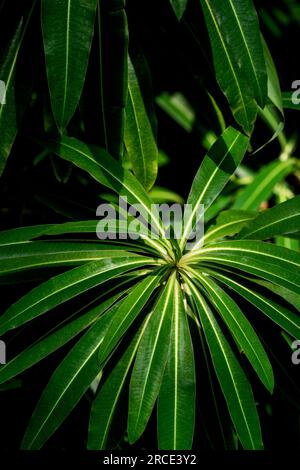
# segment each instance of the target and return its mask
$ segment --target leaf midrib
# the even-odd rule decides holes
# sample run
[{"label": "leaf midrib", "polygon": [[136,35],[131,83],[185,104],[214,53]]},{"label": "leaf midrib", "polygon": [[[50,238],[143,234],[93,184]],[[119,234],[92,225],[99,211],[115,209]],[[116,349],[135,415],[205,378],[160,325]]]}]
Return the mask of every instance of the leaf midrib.
[{"label": "leaf midrib", "polygon": [[220,231],[220,232],[224,230],[225,228],[236,225],[241,223],[246,222],[253,219],[253,217],[249,216],[249,217],[242,219],[237,219],[233,221],[229,222],[207,232],[207,233],[203,238],[204,243],[211,238],[211,235],[214,235]]},{"label": "leaf midrib", "polygon": [[238,401],[240,408],[241,409],[243,418],[246,425],[253,449],[255,448],[251,432],[250,431],[249,427],[240,398],[235,382],[230,365],[228,362],[226,354],[224,350],[223,345],[219,337],[218,333],[215,329],[215,327],[211,320],[210,315],[208,312],[206,308],[206,304],[203,303],[201,297],[194,286],[193,285],[193,289],[196,296],[200,302],[213,331],[218,342],[227,366],[231,379]]},{"label": "leaf midrib", "polygon": [[229,0],[230,5],[237,22],[244,43],[247,51],[248,56],[250,60],[254,74],[256,82],[259,92],[261,102],[263,102],[263,96],[261,90],[257,73],[253,60],[248,44],[241,25],[237,14],[233,4],[231,0]]},{"label": "leaf midrib", "polygon": [[[53,296],[53,295],[57,295],[60,292],[83,282],[92,278],[108,272],[111,271],[118,270],[123,264],[118,265],[112,267],[112,268],[104,270],[104,269],[96,272],[89,276],[87,276],[83,279],[78,280],[74,282],[70,285],[68,285],[56,290],[55,290],[54,294],[53,292],[45,296],[41,299],[27,307],[11,318],[8,318],[4,324],[16,319],[17,318],[29,309],[33,308],[40,303]],[[124,264],[127,264],[127,263],[132,265],[141,263],[141,262],[142,261],[138,260],[137,261],[128,263],[128,261],[124,262]],[[143,263],[145,263],[150,260],[144,259]],[[130,267],[127,268],[130,269]],[[3,325],[0,326],[3,327]]]},{"label": "leaf midrib", "polygon": [[99,347],[99,346],[103,340],[103,335],[100,340],[78,369],[75,374],[72,375],[71,379],[66,385],[63,389],[61,394],[59,396],[55,402],[53,406],[47,415],[39,428],[35,434],[34,438],[30,441],[30,444],[26,447],[30,448],[35,441],[36,441],[40,433],[45,426],[45,425],[50,418],[54,410],[61,399],[65,394],[86,364],[95,353]]},{"label": "leaf midrib", "polygon": [[[249,289],[242,284],[240,284],[230,278],[230,282],[236,285],[241,289],[244,290],[250,294],[257,298],[262,302],[266,304],[272,309],[274,310],[281,316],[286,320],[291,323],[297,328],[300,330],[299,325],[298,325],[292,320],[288,317],[285,316],[284,313],[279,310],[273,305],[269,303],[267,298],[250,289]],[[217,274],[216,272],[216,277],[218,277],[222,278],[226,280],[228,279],[228,277],[223,275],[218,272]]]},{"label": "leaf midrib", "polygon": [[100,449],[102,449],[104,444],[106,441],[110,426],[119,397],[120,397],[123,386],[126,380],[127,375],[131,367],[132,362],[135,356],[142,337],[143,335],[150,318],[150,316],[149,315],[146,319],[139,337],[130,357],[127,367],[122,380],[118,389],[118,391],[115,396],[112,407],[111,406],[111,411],[106,422],[107,423],[105,429],[103,433],[103,437],[100,444]]},{"label": "leaf midrib", "polygon": [[129,95],[133,111],[133,114],[136,125],[138,138],[139,140],[142,158],[143,176],[143,180],[145,185],[148,183],[147,178],[147,172],[145,155],[144,144],[144,139],[142,139],[141,134],[141,130],[139,124],[135,105],[131,88],[131,86],[129,83],[128,87]]},{"label": "leaf midrib", "polygon": [[[228,148],[225,154],[217,166],[208,180],[201,193],[193,208],[191,216],[188,222],[187,227],[184,232],[182,237],[182,241],[180,245],[180,246],[182,250],[186,241],[187,237],[192,229],[192,222],[195,214],[204,198],[209,187],[216,174],[220,171],[220,167],[224,161],[230,153],[233,147],[236,143],[237,141],[240,137],[239,133],[235,138],[234,140]],[[195,245],[194,250],[199,243],[199,242]],[[200,170],[201,172],[201,166],[200,168],[199,172]],[[207,207],[205,207],[206,211]]]},{"label": "leaf midrib", "polygon": [[[265,252],[248,249],[247,248],[247,247],[240,248],[232,247],[226,247],[220,246],[222,247],[206,247],[201,251],[201,255],[207,253],[211,252],[232,251],[241,251],[258,255],[265,256],[271,258],[273,258],[278,261],[278,259],[282,260],[290,264],[292,264],[298,267],[300,267],[299,263],[276,256],[273,255]],[[200,257],[200,252],[199,255]]]},{"label": "leaf midrib", "polygon": [[71,0],[66,0],[68,1],[67,10],[67,16],[66,37],[66,58],[65,67],[64,86],[64,90],[63,103],[61,115],[61,125],[64,121],[65,115],[66,101],[68,85],[69,63],[69,57],[70,39],[69,34],[70,36],[70,16],[71,4]]},{"label": "leaf midrib", "polygon": [[140,197],[133,193],[131,189],[121,180],[114,174],[109,173],[107,169],[98,161],[96,161],[88,155],[88,154],[77,148],[75,148],[69,145],[64,142],[55,142],[59,145],[63,146],[80,154],[89,160],[94,164],[99,165],[99,166],[105,173],[110,175],[112,177],[120,184],[131,194],[132,194],[137,201],[144,207],[149,215],[150,215],[151,219],[155,221],[156,228],[157,228],[162,237],[164,236],[164,232],[161,226],[161,225],[157,219],[151,211],[140,198]]},{"label": "leaf midrib", "polygon": [[[231,310],[226,304],[221,297],[218,292],[214,287],[209,285],[205,278],[197,273],[195,273],[200,281],[206,285],[208,285],[208,288],[213,290],[214,293],[228,313],[243,336],[257,360],[260,365],[260,366],[267,381],[269,384],[268,372],[258,356],[256,350],[248,339],[248,338],[244,331],[241,327],[235,316],[235,315],[232,314]],[[238,342],[240,341],[236,338]],[[234,336],[236,337],[235,333]]]},{"label": "leaf midrib", "polygon": [[282,164],[277,166],[266,176],[264,178],[260,185],[256,186],[256,188],[247,199],[247,200],[242,206],[243,209],[249,209],[249,208],[259,193],[265,189],[273,178],[282,171],[290,166],[292,166],[291,162],[283,162]]},{"label": "leaf midrib", "polygon": [[[275,226],[281,224],[286,221],[295,218],[299,218],[300,216],[300,212],[298,212],[298,213],[287,216],[280,219],[275,220],[268,224],[262,225],[261,227],[257,228],[254,230],[247,233],[245,234],[243,238],[249,238],[249,235],[252,235],[256,233],[257,232],[263,231],[273,226]],[[284,232],[284,234],[289,234],[294,232]],[[295,231],[298,232],[298,230]],[[267,215],[269,214],[264,214]]]},{"label": "leaf midrib", "polygon": [[146,387],[148,380],[149,373],[152,365],[154,355],[156,351],[156,348],[157,344],[165,317],[167,309],[169,305],[169,301],[174,281],[170,283],[166,294],[166,298],[165,300],[163,309],[158,327],[157,332],[152,351],[149,362],[148,361],[146,377],[143,385],[141,397],[138,410],[137,417],[135,421],[136,422],[135,431],[136,431],[138,425],[140,420],[142,406],[144,402],[143,398],[145,394]]},{"label": "leaf midrib", "polygon": [[247,126],[250,130],[251,127],[251,123],[249,121],[246,109],[246,107],[243,93],[241,89],[239,81],[234,69],[233,64],[229,55],[220,30],[217,22],[213,12],[208,1],[209,0],[204,0],[210,13],[212,19],[221,42],[227,58],[230,67],[239,92],[239,94],[242,103],[240,107],[244,112],[244,116],[247,123]]}]

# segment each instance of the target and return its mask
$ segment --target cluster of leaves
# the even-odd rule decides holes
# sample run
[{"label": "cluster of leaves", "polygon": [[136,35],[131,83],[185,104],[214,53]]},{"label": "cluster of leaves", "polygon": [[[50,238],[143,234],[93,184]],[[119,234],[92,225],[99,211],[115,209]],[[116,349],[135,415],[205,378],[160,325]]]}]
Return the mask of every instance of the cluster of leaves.
[{"label": "cluster of leaves", "polygon": [[[111,445],[109,439],[115,415],[121,407],[128,411],[127,425],[122,430],[131,445],[143,435],[156,405],[158,445],[162,449],[190,449],[198,439],[194,429],[200,415],[198,406],[202,388],[209,388],[225,447],[237,447],[237,440],[244,449],[261,449],[263,445],[261,426],[251,383],[251,376],[255,374],[269,393],[274,389],[273,365],[266,350],[268,338],[260,333],[261,323],[253,321],[253,312],[284,333],[288,340],[300,338],[300,199],[284,179],[297,171],[297,159],[292,156],[295,146],[283,133],[284,116],[281,92],[275,66],[260,30],[257,13],[251,0],[196,0],[173,0],[166,2],[168,15],[181,26],[194,30],[190,17],[195,10],[206,24],[216,82],[227,99],[218,104],[214,96],[201,84],[211,104],[211,113],[218,121],[215,129],[200,129],[207,151],[193,181],[187,201],[194,209],[180,240],[166,238],[167,229],[154,211],[151,198],[160,160],[156,137],[157,129],[148,66],[141,51],[128,55],[128,28],[125,2],[121,0],[42,0],[32,1],[24,20],[20,20],[6,54],[0,73],[7,86],[7,102],[0,107],[0,157],[3,170],[17,134],[20,118],[27,105],[17,102],[17,69],[26,35],[36,23],[34,15],[41,9],[42,32],[52,114],[45,93],[44,129],[36,138],[43,146],[42,158],[59,156],[120,197],[126,197],[129,205],[141,204],[153,226],[145,225],[142,237],[137,239],[95,240],[97,220],[85,220],[10,229],[0,232],[1,284],[15,283],[52,275],[17,300],[0,316],[0,335],[14,335],[17,328],[35,339],[0,368],[0,383],[6,383],[68,344],[67,352],[52,375],[33,413],[22,442],[23,449],[41,449],[89,389],[94,390],[87,443],[88,449],[103,449]],[[255,174],[241,162],[247,151],[254,152],[252,141],[258,115],[266,122],[281,145],[280,156]],[[157,96],[157,104],[188,132],[194,128],[195,115],[182,95],[163,93]],[[205,235],[189,250],[185,247],[195,223],[194,215],[202,204],[205,211]],[[87,105],[93,81],[87,71],[96,71],[95,108],[90,114]],[[278,203],[260,213],[261,205],[275,196]],[[160,199],[178,199],[177,195],[160,191]],[[26,102],[32,112],[37,112],[33,96]],[[218,398],[220,390],[228,407],[224,410]],[[116,235],[122,233],[123,227],[119,219],[116,223]],[[46,318],[44,331],[34,327]],[[287,94],[284,105],[291,106],[291,94]],[[128,405],[121,399],[128,388]],[[158,240],[151,237],[152,227],[159,235]],[[74,301],[81,298],[80,308],[74,308]]]}]

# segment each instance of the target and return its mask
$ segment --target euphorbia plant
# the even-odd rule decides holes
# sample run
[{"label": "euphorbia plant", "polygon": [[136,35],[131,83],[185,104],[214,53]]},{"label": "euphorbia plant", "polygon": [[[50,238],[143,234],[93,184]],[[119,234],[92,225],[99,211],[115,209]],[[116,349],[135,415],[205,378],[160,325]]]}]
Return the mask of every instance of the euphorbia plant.
[{"label": "euphorbia plant", "polygon": [[[267,390],[272,392],[274,385],[272,366],[257,333],[231,293],[235,292],[295,338],[299,337],[300,318],[291,308],[283,307],[270,293],[279,286],[278,295],[300,295],[300,253],[264,242],[275,236],[299,233],[300,208],[299,197],[260,214],[232,210],[220,215],[219,222],[205,233],[203,244],[198,241],[192,249],[185,252],[186,241],[193,226],[193,214],[188,222],[182,239],[175,243],[163,237],[165,229],[159,219],[152,218],[160,235],[154,245],[150,235],[133,243],[129,240],[104,242],[52,240],[52,236],[92,233],[96,231],[97,221],[85,221],[52,226],[43,226],[12,230],[1,234],[1,275],[9,274],[39,267],[79,265],[42,283],[9,308],[1,317],[1,334],[22,326],[75,297],[103,284],[103,292],[91,308],[85,307],[82,313],[67,315],[63,322],[3,367],[0,372],[0,379],[3,383],[36,363],[75,337],[84,332],[53,374],[37,406],[23,440],[23,448],[39,449],[57,428],[96,378],[104,371],[91,411],[88,445],[90,449],[105,448],[108,433],[121,391],[129,375],[128,439],[133,444],[144,431],[157,399],[159,447],[163,449],[189,449],[192,445],[195,419],[195,405],[196,389],[201,393],[201,382],[196,387],[195,368],[199,352],[193,349],[189,326],[193,322],[205,339],[212,358],[213,365],[238,437],[244,448],[257,449],[262,447],[260,424],[250,383],[230,342],[222,330],[227,329],[239,350],[245,355]],[[194,180],[188,200],[195,209],[202,203],[206,211],[218,196],[243,158],[249,140],[234,128],[227,128],[205,157]],[[140,184],[130,172],[121,168],[103,149],[94,150],[74,139],[65,137],[54,145],[57,153],[89,172],[91,176],[127,198],[131,204],[139,203],[151,214],[151,200]],[[111,362],[122,346],[123,337],[125,342],[124,350],[112,369]],[[259,279],[266,281],[266,290],[270,295],[261,295],[259,287]],[[117,285],[110,287],[110,283],[117,278]],[[43,241],[32,241],[41,236]]]},{"label": "euphorbia plant", "polygon": [[[253,151],[250,141],[258,113],[278,135],[282,130],[283,112],[277,75],[267,47],[261,37],[255,8],[250,0],[200,1],[211,42],[216,78],[229,103],[235,126],[226,126],[221,110],[211,95],[211,101],[220,125],[194,179],[186,202],[192,209],[178,240],[175,226],[165,226],[158,211],[154,210],[150,193],[157,176],[158,160],[155,118],[138,77],[139,61],[129,59],[127,52],[127,24],[124,2],[43,0],[42,5],[42,26],[53,119],[49,111],[45,112],[45,132],[38,140],[45,150],[42,157],[55,155],[84,171],[90,181],[95,180],[128,202],[130,214],[132,239],[119,218],[115,220],[113,237],[106,240],[97,219],[17,228],[0,232],[1,281],[11,283],[26,279],[35,281],[49,271],[52,277],[43,281],[12,304],[0,317],[0,335],[28,332],[28,346],[0,368],[0,383],[6,383],[63,347],[70,347],[52,375],[33,413],[22,442],[22,449],[41,449],[85,394],[93,391],[87,443],[87,449],[110,449],[110,433],[120,406],[127,413],[127,423],[121,431],[131,445],[143,435],[151,417],[157,413],[157,436],[159,449],[190,449],[201,441],[194,428],[200,418],[198,403],[202,388],[209,384],[219,421],[229,425],[229,438],[224,431],[224,446],[233,447],[234,435],[244,449],[262,449],[263,443],[259,415],[251,383],[257,378],[270,395],[274,388],[272,361],[266,351],[264,332],[251,316],[254,312],[291,338],[300,338],[300,253],[274,243],[278,236],[288,240],[300,239],[300,204],[297,196],[260,213],[258,209],[266,188],[247,208],[249,189],[231,197],[236,200],[231,208],[222,212],[221,193],[228,188],[247,151]],[[82,95],[95,21],[97,25],[97,44],[100,90],[101,116],[99,126],[102,135],[96,140],[82,137],[90,123],[85,117],[85,87]],[[11,131],[6,136],[3,167],[16,134],[16,120],[11,120],[15,105],[13,87],[16,61],[24,35],[18,30],[8,52],[5,70],[9,79],[8,97],[10,108],[0,108],[0,125],[9,124]],[[204,211],[204,234],[190,245],[190,235],[195,232],[195,216],[202,207]],[[296,159],[290,159],[286,164],[279,162],[282,178],[296,167]],[[170,1],[180,20],[187,5],[187,1]],[[111,41],[117,48],[116,60],[110,60],[103,46]],[[221,392],[229,412],[220,413],[216,395]],[[146,217],[144,223],[134,210],[138,206]],[[74,115],[79,104],[80,118]],[[45,325],[41,333],[36,323]],[[259,182],[267,175],[258,174]],[[51,311],[60,313],[52,319]],[[56,80],[58,70],[63,79]]]}]

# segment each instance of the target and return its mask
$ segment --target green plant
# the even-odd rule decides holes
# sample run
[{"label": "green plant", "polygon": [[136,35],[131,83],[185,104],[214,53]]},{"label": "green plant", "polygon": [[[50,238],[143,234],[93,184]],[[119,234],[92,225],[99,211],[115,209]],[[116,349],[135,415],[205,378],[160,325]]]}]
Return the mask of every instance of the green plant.
[{"label": "green plant", "polygon": [[[165,237],[168,230],[153,207],[150,192],[156,182],[159,155],[156,138],[156,123],[149,81],[145,87],[142,78],[147,76],[147,65],[142,54],[133,54],[134,60],[128,58],[127,20],[123,1],[70,0],[66,2],[42,0],[42,24],[49,88],[54,121],[47,105],[44,114],[46,124],[41,135],[34,136],[43,147],[42,159],[51,157],[57,172],[61,162],[77,167],[81,178],[84,173],[120,197],[127,198],[129,206],[139,205],[152,222],[141,227],[140,217],[131,214],[131,229],[136,239],[117,236],[127,232],[120,219],[115,220],[115,240],[95,240],[99,220],[86,220],[11,229],[0,232],[1,282],[9,284],[25,280],[42,281],[9,307],[0,317],[0,336],[25,330],[28,346],[0,368],[0,384],[6,383],[66,345],[70,348],[52,375],[34,411],[22,442],[22,449],[41,449],[89,389],[94,390],[87,443],[89,449],[107,449],[114,418],[121,406],[128,415],[126,430],[129,443],[133,444],[142,436],[157,404],[157,432],[159,449],[191,449],[193,444],[195,423],[199,417],[197,397],[201,392],[201,377],[209,387],[225,448],[237,447],[236,440],[246,449],[262,449],[263,441],[259,416],[251,384],[257,377],[269,393],[274,389],[273,369],[260,324],[252,320],[252,310],[287,333],[287,338],[300,338],[300,254],[291,241],[300,239],[300,196],[284,197],[282,188],[276,205],[259,213],[261,203],[271,198],[275,187],[299,165],[291,150],[285,160],[274,161],[254,175],[252,184],[236,193],[242,161],[251,144],[257,117],[261,116],[281,142],[283,153],[288,143],[283,134],[283,112],[278,78],[267,47],[261,37],[256,11],[251,0],[200,1],[211,44],[216,78],[228,101],[235,127],[229,125],[214,97],[210,95],[210,110],[218,123],[212,131],[202,128],[208,150],[194,179],[187,201],[193,209],[180,239]],[[14,72],[27,24],[19,27],[9,49],[4,67],[8,80],[8,107],[0,107],[0,128],[7,128],[1,155],[4,166],[17,132]],[[88,88],[83,85],[89,61],[100,70],[98,137],[85,140],[85,131],[90,124],[86,111]],[[195,226],[195,213],[204,205],[205,234],[190,250],[186,244]],[[188,22],[187,1],[170,1],[178,18]],[[95,20],[97,25],[98,57],[89,56]],[[164,95],[159,98],[160,105],[174,113],[174,102]],[[111,40],[117,51],[114,61],[110,61],[105,47]],[[217,402],[221,389],[229,414]],[[182,113],[179,120],[190,130],[190,122]],[[121,398],[128,389],[128,408]],[[34,328],[45,319],[44,329]],[[265,180],[274,168],[274,179]],[[37,2],[31,2],[30,18]],[[156,230],[158,237],[151,237],[151,228]]]},{"label": "green plant", "polygon": [[[129,240],[114,244],[87,242],[51,242],[50,235],[95,232],[97,223],[92,221],[12,230],[1,234],[1,274],[11,274],[38,266],[82,264],[43,283],[10,307],[1,319],[1,334],[21,326],[78,295],[112,280],[118,276],[118,285],[103,302],[97,298],[96,306],[73,319],[73,315],[0,369],[0,382],[9,380],[85,330],[84,334],[72,348],[53,375],[38,404],[23,441],[23,448],[40,448],[55,430],[103,369],[107,371],[111,354],[117,350],[121,339],[130,331],[131,342],[102,385],[92,407],[88,448],[103,448],[120,392],[127,376],[131,372],[128,423],[129,442],[135,442],[142,434],[158,397],[158,434],[160,447],[166,449],[184,449],[192,446],[195,412],[195,375],[194,356],[188,322],[193,322],[205,337],[219,382],[225,397],[238,436],[244,448],[253,449],[262,448],[260,426],[250,383],[222,330],[226,325],[240,351],[244,353],[266,388],[271,392],[274,385],[272,366],[257,334],[230,294],[231,289],[251,303],[292,336],[299,337],[300,319],[294,312],[259,291],[258,279],[268,280],[267,288],[282,287],[278,294],[300,296],[300,254],[262,241],[273,237],[300,231],[299,197],[259,215],[242,211],[229,211],[206,233],[203,247],[183,253],[188,233],[177,245],[163,238],[163,228],[160,221],[154,219],[162,235],[155,247],[149,235],[132,247]],[[208,209],[240,163],[248,144],[248,139],[233,128],[228,128],[213,146],[203,161],[194,181],[188,201],[196,208],[202,203]],[[56,152],[87,171],[95,178],[129,199],[130,203],[141,202],[147,212],[151,210],[150,199],[132,174],[120,168],[103,150],[92,153],[89,147],[71,138],[63,137],[57,145]],[[28,241],[40,236],[47,237],[50,241]],[[192,229],[193,220],[189,220],[188,230]],[[234,236],[229,242],[219,240]]]}]

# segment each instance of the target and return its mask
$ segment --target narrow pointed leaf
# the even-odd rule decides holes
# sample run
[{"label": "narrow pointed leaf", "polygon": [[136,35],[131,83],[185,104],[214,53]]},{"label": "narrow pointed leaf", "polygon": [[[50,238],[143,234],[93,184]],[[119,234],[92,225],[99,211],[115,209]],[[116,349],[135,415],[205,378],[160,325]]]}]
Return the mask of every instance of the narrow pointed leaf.
[{"label": "narrow pointed leaf", "polygon": [[62,131],[66,128],[76,109],[80,98],[85,78],[92,39],[93,35],[97,0],[68,0],[64,1],[54,0],[42,0],[42,26],[48,78],[52,107],[55,120],[58,128]]},{"label": "narrow pointed leaf", "polygon": [[127,152],[132,165],[133,170],[137,178],[148,192],[155,182],[157,176],[158,162],[158,151],[150,121],[147,114],[138,80],[134,66],[129,57],[128,60],[128,97],[126,109],[125,142]]},{"label": "narrow pointed leaf", "polygon": [[97,352],[111,318],[110,314],[101,317],[85,334],[72,349],[64,359],[52,376],[39,401],[34,411],[20,447],[24,450],[36,450],[40,449],[56,430],[76,405],[100,371],[97,359]]},{"label": "narrow pointed leaf", "polygon": [[258,217],[253,220],[241,231],[240,236],[241,238],[266,240],[275,236],[288,234],[295,232],[300,232],[300,196],[297,196],[292,199],[282,203],[268,210],[261,213]]},{"label": "narrow pointed leaf", "polygon": [[155,185],[149,194],[151,198],[152,201],[157,204],[168,203],[176,203],[182,205],[184,202],[183,198],[178,194],[166,188],[159,186]]},{"label": "narrow pointed leaf", "polygon": [[175,13],[179,21],[181,19],[184,13],[187,6],[188,0],[170,0],[170,2]]},{"label": "narrow pointed leaf", "polygon": [[[131,223],[135,220],[134,217],[128,216],[126,221],[118,217],[118,212],[116,207],[116,218],[105,221],[105,219],[75,222],[70,222],[58,224],[23,227],[0,232],[0,245],[12,245],[19,244],[33,240],[39,237],[45,237],[69,234],[96,234],[102,241],[98,246],[100,250],[117,249],[125,245],[124,250],[142,250],[160,252],[161,248],[159,244],[152,239],[150,231],[146,226],[142,225],[137,226]],[[118,248],[106,242],[118,239]],[[129,237],[121,240],[117,238],[121,234],[125,234]]]},{"label": "narrow pointed leaf", "polygon": [[257,210],[261,204],[263,202],[269,199],[272,194],[274,187],[293,171],[295,163],[293,159],[285,161],[275,161],[263,167],[254,178],[253,181],[239,192],[232,207],[233,209],[252,210]]},{"label": "narrow pointed leaf", "polygon": [[123,155],[124,125],[125,127],[125,110],[127,99],[127,91],[128,75],[127,66],[128,44],[128,26],[124,0],[97,0],[98,5],[97,14],[97,22],[99,47],[98,51],[99,55],[99,80],[100,102],[101,108],[97,117],[100,123],[100,138],[101,146],[105,148],[113,157],[118,158]]},{"label": "narrow pointed leaf", "polygon": [[194,286],[189,284],[192,294],[197,306],[198,312],[208,346],[210,351],[216,374],[228,406],[229,411],[240,441],[242,445],[245,449],[256,450],[262,449],[263,445],[259,420],[251,386],[245,374],[223,334],[210,308]]},{"label": "narrow pointed leaf", "polygon": [[124,299],[115,315],[113,320],[109,326],[109,328],[99,351],[99,357],[98,359],[100,364],[106,359],[113,350],[127,330],[139,314],[161,281],[162,275],[162,271],[153,271],[151,275],[149,275],[136,286],[128,296]]},{"label": "narrow pointed leaf", "polygon": [[211,205],[222,190],[244,157],[248,144],[248,138],[233,128],[229,127],[224,132],[217,141],[211,148],[201,164],[193,182],[187,203],[191,205],[193,209],[192,215],[185,225],[185,228],[180,245],[183,249],[185,241],[189,236],[193,228],[195,216],[203,204],[205,212]]},{"label": "narrow pointed leaf", "polygon": [[216,243],[202,249],[201,254],[193,255],[197,261],[218,263],[222,265],[230,266],[245,272],[250,273],[284,287],[297,294],[300,294],[300,253],[259,241],[242,240],[242,241],[230,241]]},{"label": "narrow pointed leaf", "polygon": [[298,338],[300,334],[300,320],[299,316],[271,299],[263,295],[256,290],[258,286],[255,286],[249,282],[248,283],[241,281],[230,273],[230,275],[214,271],[210,274],[225,285],[231,288],[256,307],[273,321],[295,338]]},{"label": "narrow pointed leaf", "polygon": [[89,450],[103,450],[105,447],[108,435],[117,406],[119,401],[122,390],[129,373],[136,354],[136,352],[149,320],[148,316],[143,325],[123,355],[102,386],[100,384],[100,389],[92,405],[89,427],[88,443],[87,446]]},{"label": "narrow pointed leaf", "polygon": [[2,174],[17,133],[17,121],[14,85],[16,62],[21,43],[22,20],[21,21],[13,37],[5,58],[0,68],[1,85],[0,96],[0,130],[1,134],[0,149],[0,175]]},{"label": "narrow pointed leaf", "polygon": [[[20,50],[37,0],[33,0],[32,4],[25,20],[21,19],[13,35],[5,55],[1,60],[0,73],[0,133],[1,137],[0,142],[0,177],[3,171],[15,140],[18,130],[18,125],[24,111],[25,107],[24,97],[18,98],[19,91],[15,84],[16,78],[16,72],[19,55]],[[24,96],[24,89],[22,93]]]},{"label": "narrow pointed leaf", "polygon": [[175,273],[170,278],[153,311],[146,330],[140,343],[130,383],[128,425],[128,432],[129,442],[132,443],[138,439],[144,431],[151,414],[158,395],[168,355],[171,328],[175,303],[174,295]]},{"label": "narrow pointed leaf", "polygon": [[175,93],[171,95],[167,92],[163,92],[156,98],[156,102],[159,107],[171,118],[181,127],[186,131],[190,133],[193,129],[196,121],[196,117],[195,112],[184,96],[180,93]]},{"label": "narrow pointed leaf", "polygon": [[[125,196],[128,198],[128,203],[134,205],[138,204],[145,213],[145,216],[157,232],[164,236],[164,231],[158,214],[151,205],[151,201],[144,189],[138,181],[128,170],[124,170],[104,149],[91,148],[87,145],[73,138],[62,137],[61,141],[53,141],[51,145],[58,155],[86,171],[95,179],[105,186],[116,192],[120,197]],[[168,241],[164,240],[165,244]]]},{"label": "narrow pointed leaf", "polygon": [[249,224],[252,219],[256,217],[256,212],[233,210],[222,211],[216,221],[216,224],[209,229],[205,235],[204,240],[204,244],[208,243],[217,239],[226,237],[234,235],[240,232],[245,225]]},{"label": "narrow pointed leaf", "polygon": [[178,282],[176,282],[174,291],[175,305],[171,334],[169,354],[163,379],[158,398],[158,434],[159,448],[163,450],[188,450],[192,448],[195,419],[195,374],[194,355],[188,322],[180,289]]},{"label": "narrow pointed leaf", "polygon": [[0,383],[5,382],[31,367],[39,362],[67,343],[92,324],[105,312],[111,307],[122,294],[122,292],[98,305],[75,320],[68,323],[52,333],[51,332],[45,337],[23,351],[0,368]]},{"label": "narrow pointed leaf", "polygon": [[267,92],[267,78],[258,21],[255,9],[251,1],[247,0],[243,2],[236,0],[225,2],[221,0],[201,0],[202,7],[211,43],[217,79],[221,88],[229,101],[233,114],[236,120],[248,135],[252,132],[258,109],[256,102],[264,104]]},{"label": "narrow pointed leaf", "polygon": [[16,244],[28,241],[41,236],[50,229],[54,226],[49,224],[50,225],[39,225],[24,227],[20,227],[13,229],[8,230],[4,230],[0,232],[0,245],[5,245]]},{"label": "narrow pointed leaf", "polygon": [[284,123],[285,123],[281,92],[279,80],[276,68],[270,51],[264,38],[262,36],[262,41],[268,78],[268,100],[266,104],[263,108],[259,108],[259,114],[273,132],[273,134],[270,139],[253,152],[254,154],[262,150],[267,145],[277,138],[283,147],[285,138],[283,136]]},{"label": "narrow pointed leaf", "polygon": [[64,302],[71,299],[104,282],[130,270],[153,262],[150,258],[136,257],[128,258],[127,257],[114,260],[109,258],[84,265],[61,274],[45,282],[31,291],[8,308],[8,310],[1,316],[0,327],[1,334],[9,330],[19,326],[54,308]]},{"label": "narrow pointed leaf", "polygon": [[106,258],[115,258],[127,256],[135,256],[134,254],[121,249],[119,245],[111,245],[100,243],[86,243],[64,242],[38,242],[30,243],[26,242],[15,245],[6,245],[0,246],[0,276],[11,273],[29,269],[54,266],[68,266],[77,265]]},{"label": "narrow pointed leaf", "polygon": [[262,286],[266,288],[272,292],[272,293],[281,297],[300,312],[300,295],[296,293],[291,291],[285,287],[276,285],[269,281],[268,281],[261,279],[255,279],[251,278],[251,282],[252,281],[257,285]]},{"label": "narrow pointed leaf", "polygon": [[284,116],[282,101],[281,89],[279,80],[276,68],[270,51],[266,42],[262,36],[263,49],[266,63],[268,78],[268,97],[270,101],[278,110],[283,118]]},{"label": "narrow pointed leaf", "polygon": [[266,101],[267,95],[267,74],[262,43],[261,41],[259,25],[257,14],[252,0],[229,0],[226,2],[216,0],[206,2],[210,7],[216,18],[221,32],[228,49],[228,53],[237,64],[240,70],[240,74],[247,78],[248,83],[258,104],[263,107]]},{"label": "narrow pointed leaf", "polygon": [[194,275],[204,287],[208,294],[208,298],[210,299],[228,327],[240,349],[246,356],[262,382],[271,393],[274,387],[274,379],[272,367],[267,355],[256,333],[248,320],[238,306],[222,288],[212,280],[206,276],[204,276],[197,272]]}]

